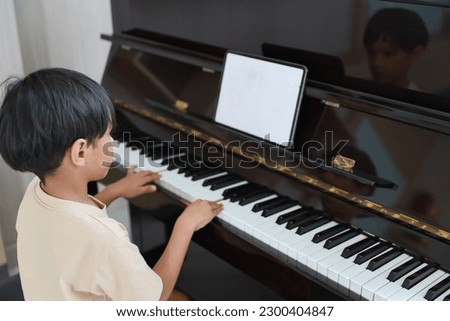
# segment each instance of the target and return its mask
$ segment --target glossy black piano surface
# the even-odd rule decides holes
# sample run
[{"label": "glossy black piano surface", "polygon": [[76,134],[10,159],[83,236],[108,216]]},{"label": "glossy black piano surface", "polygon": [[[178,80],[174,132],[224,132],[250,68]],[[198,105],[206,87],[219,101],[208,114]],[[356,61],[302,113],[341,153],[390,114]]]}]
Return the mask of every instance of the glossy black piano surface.
[{"label": "glossy black piano surface", "polygon": [[[372,1],[345,1],[338,6],[333,0],[319,6],[313,1],[265,1],[256,9],[249,3],[239,4],[232,2],[218,6],[202,0],[189,10],[179,1],[113,1],[114,35],[102,37],[112,42],[111,52],[102,83],[110,93],[117,106],[118,118],[117,139],[138,140],[147,135],[146,140],[185,148],[201,164],[215,167],[219,176],[220,168],[236,178],[235,187],[244,179],[252,184],[247,192],[260,187],[283,198],[281,202],[267,205],[266,217],[288,212],[298,204],[308,209],[312,223],[304,224],[297,222],[306,233],[332,221],[336,226],[324,240],[346,231],[376,240],[365,248],[376,245],[381,252],[377,254],[360,252],[367,265],[380,265],[404,255],[420,259],[421,267],[433,267],[447,274],[450,268],[450,205],[447,186],[450,178],[447,162],[450,156],[450,78],[444,71],[450,63],[450,31],[446,22],[450,14],[449,4],[432,1],[427,5]],[[289,150],[256,140],[213,123],[224,56],[228,48],[307,65],[310,71],[293,148]],[[248,237],[225,219],[220,219],[195,235],[197,242],[289,299],[361,299],[350,292],[340,291],[338,284],[330,286],[326,278],[311,272],[308,263],[302,269],[256,237]],[[417,87],[410,89],[370,81],[364,47],[360,41],[368,19],[379,9],[399,7],[418,12],[429,32],[425,53],[411,74]],[[191,169],[190,179],[207,179],[208,169]],[[338,154],[355,165],[346,169],[334,158]],[[441,57],[442,68],[428,68],[427,61]],[[326,17],[326,23],[309,21],[308,16],[317,14]],[[222,11],[233,17],[234,25],[228,23],[228,15],[220,15],[220,26],[214,18]],[[317,30],[313,33],[305,31],[305,23],[314,23]],[[170,5],[173,22],[163,18]],[[244,255],[252,255],[254,262],[241,262]],[[243,21],[244,10],[252,12],[250,19]],[[334,24],[329,21],[329,13],[336,10],[341,14],[333,14]],[[164,159],[147,151],[148,158]],[[306,261],[321,256],[317,253],[307,257]],[[174,163],[171,171],[178,171],[181,166]],[[359,279],[349,277],[349,284]],[[132,204],[135,211],[140,204]]]}]

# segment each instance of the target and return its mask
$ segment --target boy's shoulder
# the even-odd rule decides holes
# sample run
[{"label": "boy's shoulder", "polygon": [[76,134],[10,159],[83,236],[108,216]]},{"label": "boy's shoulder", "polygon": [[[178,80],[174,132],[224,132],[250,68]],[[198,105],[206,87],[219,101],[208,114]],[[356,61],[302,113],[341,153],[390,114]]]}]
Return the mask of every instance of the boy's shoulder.
[{"label": "boy's shoulder", "polygon": [[29,226],[38,225],[50,225],[56,229],[62,230],[69,234],[78,234],[81,236],[89,238],[102,239],[113,242],[128,236],[128,233],[123,224],[107,215],[106,207],[100,208],[94,206],[56,198],[45,193],[40,186],[40,180],[36,178],[31,181],[20,206],[18,220],[18,228],[21,222],[25,223]]}]

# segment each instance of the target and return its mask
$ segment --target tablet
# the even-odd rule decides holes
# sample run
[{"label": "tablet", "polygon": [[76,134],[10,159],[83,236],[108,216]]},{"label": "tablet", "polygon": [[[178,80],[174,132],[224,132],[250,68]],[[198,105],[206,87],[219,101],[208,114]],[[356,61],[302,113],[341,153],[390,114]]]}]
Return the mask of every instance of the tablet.
[{"label": "tablet", "polygon": [[224,68],[222,76],[215,118],[216,122],[238,131],[281,146],[289,147],[293,146],[293,140],[306,78],[307,70],[305,66],[258,56],[228,51],[225,58]]}]

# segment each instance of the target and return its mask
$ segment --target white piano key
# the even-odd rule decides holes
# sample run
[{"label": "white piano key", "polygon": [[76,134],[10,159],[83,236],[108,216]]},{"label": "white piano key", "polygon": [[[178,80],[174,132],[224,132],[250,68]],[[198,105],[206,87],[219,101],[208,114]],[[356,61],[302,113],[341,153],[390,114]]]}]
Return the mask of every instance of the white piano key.
[{"label": "white piano key", "polygon": [[[313,231],[308,232],[301,236],[297,234],[296,233],[296,228],[290,230],[286,228],[287,222],[280,225],[282,227],[287,231],[278,236],[277,245],[277,249],[280,254],[280,257],[282,257],[286,258],[288,255],[288,247],[292,244],[299,241],[299,237],[302,237],[307,234],[310,239],[311,240],[314,234]],[[319,227],[316,232],[321,231],[323,227]]]},{"label": "white piano key", "polygon": [[264,223],[264,218],[259,215],[251,210],[255,203],[273,198],[277,196],[274,194],[267,197],[257,201],[242,206],[236,203],[231,202],[228,200],[224,201],[225,210],[230,212],[230,224],[234,225],[241,230],[245,232],[250,236],[252,236],[252,229],[257,225]]},{"label": "white piano key", "polygon": [[387,278],[391,270],[398,266],[399,266],[408,260],[412,258],[410,255],[403,253],[392,261],[396,263],[390,269],[386,269],[380,274],[363,285],[361,295],[361,299],[370,301],[374,300],[374,295],[376,291],[382,287],[390,282]]},{"label": "white piano key", "polygon": [[[326,239],[318,243],[313,243],[311,237],[311,239],[308,246],[303,248],[298,251],[297,256],[297,267],[301,267],[302,266],[307,267],[307,261],[309,257],[320,251],[324,251],[324,245],[326,241]],[[338,225],[339,224],[335,221],[331,221],[327,223],[322,226],[328,225],[327,229],[328,228]]]},{"label": "white piano key", "polygon": [[[428,281],[431,281],[428,285],[421,290],[412,297],[407,300],[412,301],[426,301],[425,296],[428,290],[435,285],[450,275],[446,273],[441,270],[439,270],[434,273],[441,272],[443,272],[438,274],[441,274],[438,278],[433,281],[432,278]],[[425,280],[422,281],[426,281],[427,277]],[[430,277],[434,276],[430,275]]]},{"label": "white piano key", "polygon": [[350,298],[354,300],[361,300],[362,296],[362,292],[364,284],[374,279],[381,274],[386,275],[383,272],[389,273],[391,270],[406,260],[407,256],[402,257],[402,254],[394,259],[382,266],[377,269],[378,270],[372,271],[367,269],[353,278],[351,279],[350,286]]},{"label": "white piano key", "polygon": [[[345,269],[352,264],[354,264],[353,261],[357,254],[351,257],[347,258],[342,257],[341,253],[342,255],[343,248],[342,251],[333,254],[318,263],[317,273],[316,275],[318,279],[325,283],[329,283],[333,285],[333,288],[337,289],[338,274],[334,273],[333,270],[330,271],[330,269],[338,269],[340,271]],[[334,275],[336,278],[329,281],[329,278]],[[364,234],[362,239],[368,238]]]},{"label": "white piano key", "polygon": [[[307,258],[307,263],[308,273],[316,277],[321,273],[325,276],[328,267],[324,265],[323,261],[330,265],[327,266],[332,265],[341,258],[341,254],[344,248],[368,237],[364,236],[366,235],[360,234],[338,245],[331,249],[322,248],[322,250],[317,252],[313,254]],[[320,271],[318,270],[320,266]],[[346,230],[342,232],[346,232]]]},{"label": "white piano key", "polygon": [[214,201],[222,199],[223,190],[240,185],[245,184],[245,180],[223,188],[218,190],[212,191],[209,186],[204,186],[202,185],[205,180],[225,175],[227,173],[219,173],[213,176],[201,180],[193,181],[191,177],[186,177],[183,173],[179,173],[176,169],[161,173],[161,178],[155,181],[155,184],[160,185],[171,192],[176,194],[180,191],[182,197],[186,200],[191,202],[197,199],[204,199]]},{"label": "white piano key", "polygon": [[[356,277],[359,274],[365,271],[370,261],[371,260],[367,260],[367,261],[361,264],[356,264],[354,262],[351,266],[344,270],[339,273],[338,282],[338,290],[346,295],[349,295],[350,286],[350,282],[352,278]],[[378,254],[380,255],[389,250],[390,249],[388,249]],[[375,246],[377,245],[376,243]]]},{"label": "white piano key", "polygon": [[141,170],[160,171],[166,169],[168,165],[163,165],[159,162],[154,161],[143,154],[141,154],[141,150],[136,148],[132,148],[126,147],[126,143],[123,142],[119,143],[116,142],[114,148],[114,156],[116,162],[121,164],[123,167],[128,168],[134,165],[138,166],[137,170]]},{"label": "white piano key", "polygon": [[265,223],[265,219],[258,213],[253,212],[252,209],[255,204],[276,198],[278,195],[274,194],[251,203],[253,205],[249,207],[245,206],[246,211],[247,215],[245,217],[246,224],[245,228],[245,232],[254,237],[258,232],[258,231],[257,227],[260,225]]},{"label": "white piano key", "polygon": [[[301,208],[301,206],[296,205],[288,209],[283,210],[278,213],[265,218],[264,219],[264,223],[256,227],[253,235],[256,239],[260,240],[261,244],[264,244],[264,247],[270,250],[276,250],[278,247],[279,240],[283,238],[288,235],[292,235],[296,231],[286,229],[284,224],[280,225],[276,223],[278,216],[292,211]],[[258,214],[262,217],[261,214],[257,213]]]},{"label": "white piano key", "polygon": [[313,230],[306,233],[302,235],[295,234],[291,237],[279,243],[281,247],[286,247],[286,251],[288,260],[291,264],[295,264],[298,268],[302,265],[298,260],[300,252],[300,260],[303,254],[302,249],[311,245],[312,238],[318,231],[326,229],[336,225],[336,222],[331,221],[327,223],[320,228],[322,229]]},{"label": "white piano key", "polygon": [[[222,194],[225,189],[230,188],[236,187],[244,184],[248,182],[244,180],[245,181],[238,182],[228,186],[215,190],[214,191],[210,189],[210,186],[202,186],[202,185],[198,183],[194,185],[189,186],[189,184],[184,188],[191,194],[197,198],[204,199],[206,199],[212,201],[222,200],[223,198]],[[193,182],[192,179],[191,182]]]},{"label": "white piano key", "polygon": [[403,288],[396,292],[386,300],[390,301],[404,301],[408,300],[425,289],[426,289],[437,280],[445,274],[442,270],[437,270],[426,278],[412,287],[413,288],[407,289]]},{"label": "white piano key", "polygon": [[[297,267],[304,269],[302,270],[307,270],[307,266],[308,258],[318,252],[323,251],[326,240],[324,240],[318,243],[309,242],[309,245],[299,250],[297,254]],[[333,225],[330,225],[330,227],[337,225],[337,222],[332,221],[327,224],[334,223]]]},{"label": "white piano key", "polygon": [[[203,182],[208,179],[211,179],[226,175],[226,173],[218,173],[210,177],[194,181],[189,177],[185,177],[183,174],[173,173],[175,171],[170,171],[172,172],[174,177],[172,177],[173,181],[172,182],[173,184],[178,183],[178,179],[180,180],[179,184],[181,184],[181,187],[185,189],[189,189],[198,194],[202,191],[209,191],[213,192],[215,198],[219,193],[217,189],[217,191],[212,191],[210,190],[210,186],[203,186]],[[166,173],[165,171],[162,175],[163,179],[167,179],[166,177]],[[243,185],[245,181],[238,183]],[[220,197],[222,192],[223,191],[220,191]],[[205,197],[200,197],[206,199],[206,194]]]},{"label": "white piano key", "polygon": [[316,277],[321,281],[325,283],[327,283],[328,277],[328,270],[341,262],[341,261],[348,260],[348,259],[343,258],[340,253],[333,253],[335,254],[331,255],[318,263],[318,269],[317,267]]},{"label": "white piano key", "polygon": [[267,242],[271,248],[277,250],[279,246],[279,242],[287,237],[291,236],[296,231],[295,229],[291,230],[286,229],[286,223],[281,225],[275,222],[279,216],[301,208],[299,205],[295,205],[295,206],[273,215],[276,218],[273,226],[267,226],[261,227],[261,239]]},{"label": "white piano key", "polygon": [[294,207],[284,210],[279,213],[272,215],[268,217],[262,217],[261,211],[254,214],[258,215],[264,219],[264,224],[258,227],[255,232],[254,236],[264,242],[269,243],[270,241],[270,236],[286,229],[284,226],[281,226],[276,223],[278,216],[291,211],[295,208],[296,209],[301,208],[301,206],[294,206]]},{"label": "white piano key", "polygon": [[418,270],[426,266],[426,265],[427,264],[423,263],[405,275],[394,282],[390,282],[384,286],[378,289],[374,294],[374,300],[377,301],[385,301],[395,293],[401,290],[402,289],[401,285],[406,278],[407,277]]},{"label": "white piano key", "polygon": [[443,301],[443,300],[445,297],[450,295],[450,289],[444,292],[444,293],[434,300],[435,301]]}]

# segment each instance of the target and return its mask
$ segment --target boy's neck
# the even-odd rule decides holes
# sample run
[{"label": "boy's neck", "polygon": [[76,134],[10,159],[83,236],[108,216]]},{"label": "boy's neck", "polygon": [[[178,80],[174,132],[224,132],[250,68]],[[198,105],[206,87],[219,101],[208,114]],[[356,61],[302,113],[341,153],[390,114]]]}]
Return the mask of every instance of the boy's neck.
[{"label": "boy's neck", "polygon": [[44,190],[43,191],[52,196],[61,199],[68,200],[84,204],[94,205],[97,206],[97,204],[88,196],[87,187],[88,182],[85,182],[75,175],[62,175],[62,173],[56,173],[52,175],[45,178],[45,185],[42,181],[40,187]]}]

